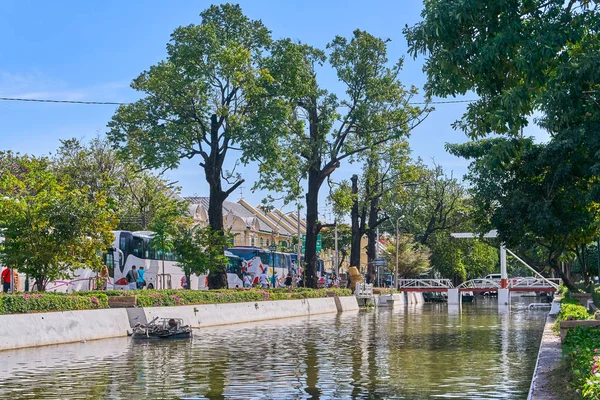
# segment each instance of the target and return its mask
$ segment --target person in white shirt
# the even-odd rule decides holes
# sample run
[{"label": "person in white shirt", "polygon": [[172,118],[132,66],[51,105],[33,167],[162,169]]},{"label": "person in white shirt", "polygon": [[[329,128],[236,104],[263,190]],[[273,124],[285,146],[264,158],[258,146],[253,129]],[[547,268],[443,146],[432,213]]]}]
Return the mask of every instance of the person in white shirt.
[{"label": "person in white shirt", "polygon": [[263,271],[259,277],[259,281],[261,285],[261,288],[268,288],[268,278],[266,270],[263,270]]},{"label": "person in white shirt", "polygon": [[245,274],[244,279],[244,288],[251,288],[252,286],[252,280],[249,274]]}]

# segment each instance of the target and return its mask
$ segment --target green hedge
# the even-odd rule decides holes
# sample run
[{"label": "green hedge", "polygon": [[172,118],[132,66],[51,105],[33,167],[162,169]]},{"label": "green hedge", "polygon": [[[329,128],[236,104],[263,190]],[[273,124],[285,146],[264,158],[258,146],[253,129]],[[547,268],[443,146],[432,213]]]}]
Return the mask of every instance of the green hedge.
[{"label": "green hedge", "polygon": [[59,293],[23,293],[11,295],[0,295],[0,314],[8,314],[37,312],[82,310],[108,308],[108,296],[118,296],[135,295],[137,307],[188,305],[276,300],[319,298],[326,297],[328,292],[340,296],[350,296],[352,292],[348,289],[319,289],[299,288],[293,289],[261,289],[231,289],[203,291],[187,290],[147,290],[125,291],[118,290],[77,292],[71,294]]},{"label": "green hedge", "polygon": [[573,376],[572,384],[582,395],[584,399],[600,399],[600,330],[594,328],[584,327],[569,328],[563,347],[563,354],[565,355]]},{"label": "green hedge", "polygon": [[[198,291],[194,290],[147,290],[125,291],[106,291],[107,296],[115,296],[136,295],[136,305],[140,307],[190,305],[201,304],[230,303],[257,301],[280,300],[296,299],[319,298],[326,297],[328,292],[332,293],[339,296],[347,296],[351,295],[351,291],[347,289],[316,289],[298,288],[293,290],[289,289],[270,289],[266,290],[254,289],[235,289],[213,290]],[[81,295],[88,295],[95,292],[82,292]]]},{"label": "green hedge", "polygon": [[590,319],[590,315],[587,310],[586,307],[582,306],[578,300],[567,297],[561,298],[561,309],[557,317],[557,321],[563,321],[571,319],[574,320],[585,320]]},{"label": "green hedge", "polygon": [[204,291],[175,289],[157,290],[137,290],[133,291],[115,290],[111,290],[103,292],[79,292],[78,295],[83,296],[89,296],[101,293],[111,296],[136,296],[136,304],[138,307],[161,306],[168,306],[202,304],[227,303],[275,300],[318,298],[326,297],[328,292],[340,296],[351,296],[351,291],[347,289],[316,289],[302,288],[290,289],[282,288],[280,289],[239,289],[205,290]]},{"label": "green hedge", "polygon": [[60,311],[83,310],[108,308],[108,296],[100,291],[89,295],[77,295],[58,293],[21,293],[10,295],[4,294],[0,296],[0,314],[11,314],[37,312]]}]

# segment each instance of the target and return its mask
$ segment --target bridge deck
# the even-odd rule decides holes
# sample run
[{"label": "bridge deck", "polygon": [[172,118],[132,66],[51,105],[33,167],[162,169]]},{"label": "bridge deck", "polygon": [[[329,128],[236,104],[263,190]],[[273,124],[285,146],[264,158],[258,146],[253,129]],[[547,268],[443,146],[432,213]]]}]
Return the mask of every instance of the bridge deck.
[{"label": "bridge deck", "polygon": [[[552,287],[516,287],[512,288],[507,288],[512,292],[547,292],[551,293],[556,291],[556,289]],[[410,292],[417,292],[421,293],[428,292],[447,292],[448,288],[421,287],[406,287],[398,289],[401,291]],[[480,293],[485,292],[497,292],[498,288],[496,287],[491,287],[489,288],[459,288],[459,292],[476,292]]]}]

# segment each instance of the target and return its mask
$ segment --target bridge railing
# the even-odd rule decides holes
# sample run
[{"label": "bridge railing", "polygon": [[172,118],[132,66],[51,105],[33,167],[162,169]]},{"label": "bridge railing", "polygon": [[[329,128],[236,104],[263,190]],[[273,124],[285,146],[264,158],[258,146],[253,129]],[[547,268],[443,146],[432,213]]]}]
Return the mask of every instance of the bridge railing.
[{"label": "bridge railing", "polygon": [[457,287],[459,288],[482,289],[490,288],[491,289],[500,287],[500,283],[499,281],[487,279],[483,278],[484,279],[474,279],[464,282]]},{"label": "bridge railing", "polygon": [[543,279],[535,277],[528,277],[526,278],[521,278],[513,279],[509,280],[508,285],[509,288],[547,288],[552,287],[557,289],[560,283],[560,278],[549,278]]},{"label": "bridge railing", "polygon": [[406,288],[454,288],[453,282],[449,279],[398,279],[399,289]]}]

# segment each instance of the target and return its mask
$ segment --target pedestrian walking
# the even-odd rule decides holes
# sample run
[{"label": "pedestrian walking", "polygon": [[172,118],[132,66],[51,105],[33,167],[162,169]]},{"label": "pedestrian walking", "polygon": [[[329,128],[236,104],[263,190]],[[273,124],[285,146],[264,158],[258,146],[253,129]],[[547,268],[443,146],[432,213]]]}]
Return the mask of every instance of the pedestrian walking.
[{"label": "pedestrian walking", "polygon": [[146,286],[145,275],[145,270],[143,266],[140,266],[138,273],[137,285],[137,289],[141,290],[142,289]]},{"label": "pedestrian walking", "polygon": [[2,272],[0,277],[2,281],[3,285],[3,291],[4,293],[8,293],[10,289],[11,279],[10,268],[6,267]]},{"label": "pedestrian walking", "polygon": [[244,279],[244,283],[243,281],[244,288],[251,288],[252,286],[252,280],[249,274],[245,274]]},{"label": "pedestrian walking", "polygon": [[259,277],[259,281],[262,289],[267,288],[269,287],[268,276],[266,270],[265,268]]},{"label": "pedestrian walking", "polygon": [[137,286],[137,281],[139,277],[139,275],[136,269],[136,266],[134,265],[131,270],[127,273],[126,277],[127,283],[128,281],[129,290],[136,290]]}]

